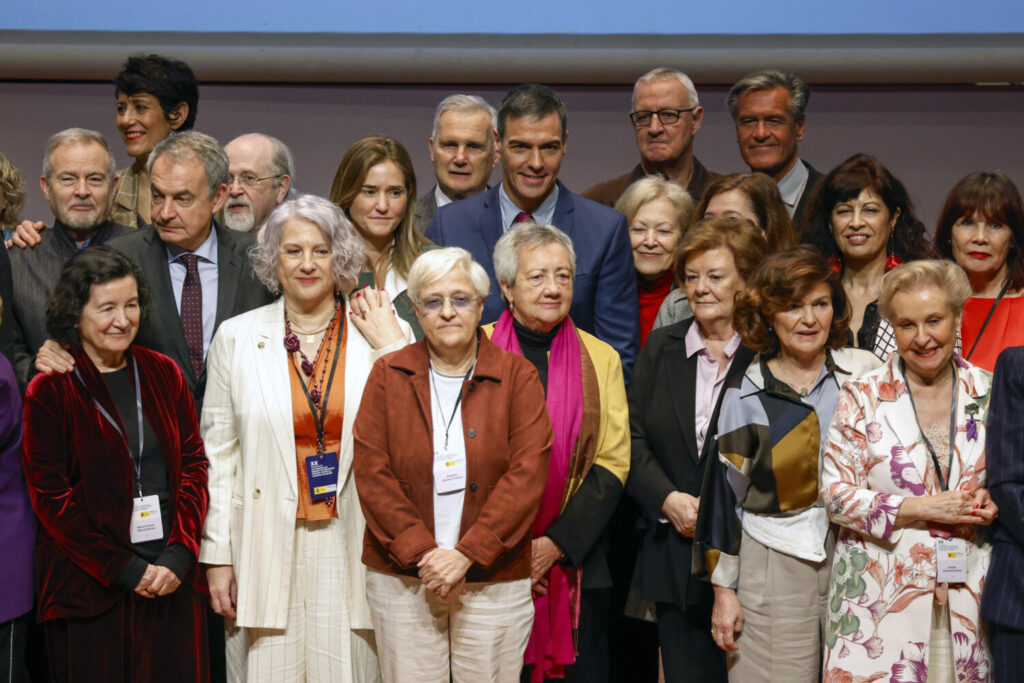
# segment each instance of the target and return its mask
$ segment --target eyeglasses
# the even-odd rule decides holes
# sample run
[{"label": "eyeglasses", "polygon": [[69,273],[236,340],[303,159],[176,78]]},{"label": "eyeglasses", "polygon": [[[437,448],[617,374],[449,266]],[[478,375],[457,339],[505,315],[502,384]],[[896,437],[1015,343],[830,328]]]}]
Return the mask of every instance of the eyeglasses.
[{"label": "eyeglasses", "polygon": [[433,297],[426,299],[416,301],[417,305],[426,312],[433,313],[439,312],[443,307],[446,300],[449,302],[453,309],[460,311],[466,311],[471,309],[480,299],[480,297],[472,297],[458,294],[450,297]]},{"label": "eyeglasses", "polygon": [[682,114],[695,111],[696,107],[692,107],[687,109],[682,109],[666,108],[655,111],[634,111],[628,115],[635,128],[644,128],[650,126],[653,118],[656,114],[662,125],[674,125],[678,123]]},{"label": "eyeglasses", "polygon": [[241,185],[245,187],[253,187],[258,183],[266,180],[275,179],[282,177],[282,174],[273,175],[265,177],[259,178],[251,174],[245,174],[238,176],[229,176],[226,184],[230,187],[234,185],[236,181]]}]

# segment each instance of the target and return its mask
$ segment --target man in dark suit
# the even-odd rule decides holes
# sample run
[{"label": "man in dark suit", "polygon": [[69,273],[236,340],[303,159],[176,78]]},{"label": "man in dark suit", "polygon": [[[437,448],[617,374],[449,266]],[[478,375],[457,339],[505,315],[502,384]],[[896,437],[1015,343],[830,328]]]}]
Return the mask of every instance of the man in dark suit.
[{"label": "man in dark suit", "polygon": [[485,191],[492,170],[497,164],[493,132],[497,126],[495,109],[480,97],[463,94],[456,94],[444,98],[436,109],[431,136],[427,143],[437,182],[434,187],[418,199],[415,210],[415,227],[423,233],[439,207]]},{"label": "man in dark suit", "polygon": [[648,175],[657,174],[684,187],[695,202],[699,202],[707,184],[719,175],[707,170],[694,155],[693,140],[701,126],[704,110],[699,104],[698,96],[692,81],[685,73],[673,68],[659,67],[646,73],[638,79],[634,87],[630,120],[635,132],[640,161],[630,172],[595,185],[584,192],[582,196],[612,207],[633,182]]},{"label": "man in dark suit", "polygon": [[32,247],[14,249],[9,253],[14,296],[4,300],[4,317],[11,321],[15,335],[13,364],[22,393],[35,372],[33,361],[38,350],[49,337],[46,328],[46,302],[64,264],[73,255],[86,246],[103,244],[133,229],[110,221],[111,200],[116,189],[115,163],[105,138],[98,132],[79,128],[72,128],[55,133],[47,142],[40,185],[54,215],[53,229],[40,230],[40,242]]},{"label": "man in dark suit", "polygon": [[997,683],[1009,683],[1024,680],[1024,582],[1021,578],[1024,573],[1024,423],[1019,416],[1024,403],[1024,345],[1005,349],[997,359],[987,422],[986,455],[988,489],[999,510],[993,537],[993,552],[982,599],[982,617],[989,622],[993,660],[993,680]]},{"label": "man in dark suit", "polygon": [[798,143],[803,139],[805,127],[805,113],[810,94],[808,86],[797,75],[774,70],[765,70],[748,74],[732,87],[727,98],[727,105],[735,123],[740,153],[752,172],[764,172],[776,180],[783,199],[799,230],[808,198],[822,174],[798,156]]},{"label": "man in dark suit", "polygon": [[[154,308],[135,340],[138,344],[171,357],[180,366],[195,401],[197,412],[201,413],[206,381],[205,358],[216,327],[227,319],[270,302],[274,298],[254,275],[247,253],[255,238],[250,234],[225,229],[214,221],[214,214],[223,207],[228,196],[229,159],[214,138],[191,130],[165,139],[151,151],[148,163],[152,193],[152,225],[112,241],[109,245],[123,252],[140,268],[149,285]],[[224,635],[222,619],[211,611],[209,624],[211,673],[214,680],[224,680]],[[52,341],[47,342],[36,361],[40,370],[71,371],[70,355]]]},{"label": "man in dark suit", "polygon": [[639,329],[636,279],[625,217],[613,210],[571,192],[556,179],[565,153],[568,134],[564,102],[552,91],[543,85],[527,84],[512,89],[501,102],[495,136],[502,164],[502,182],[495,188],[439,209],[428,227],[425,235],[439,245],[465,247],[490,275],[492,285],[484,307],[482,323],[495,322],[504,308],[491,254],[498,239],[512,224],[526,220],[555,225],[571,237],[576,253],[577,268],[570,314],[575,324],[613,346],[620,353],[627,382],[639,345]]}]

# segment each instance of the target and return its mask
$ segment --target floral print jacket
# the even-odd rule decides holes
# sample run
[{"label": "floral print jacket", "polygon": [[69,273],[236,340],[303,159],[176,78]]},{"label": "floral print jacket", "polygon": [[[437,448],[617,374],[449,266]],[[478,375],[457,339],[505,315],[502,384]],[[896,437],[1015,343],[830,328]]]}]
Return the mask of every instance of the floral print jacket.
[{"label": "floral print jacket", "polygon": [[[831,520],[842,526],[835,552],[829,590],[823,679],[828,682],[865,681],[926,682],[937,561],[933,533],[949,532],[967,540],[968,576],[966,583],[949,584],[949,600],[957,681],[988,681],[990,664],[980,613],[981,595],[990,558],[986,527],[943,527],[920,522],[896,528],[895,520],[903,498],[938,494],[942,490],[921,432],[901,368],[899,354],[893,354],[884,366],[844,386],[828,435],[823,464],[821,498]],[[948,488],[971,492],[985,486],[985,420],[992,375],[954,355],[957,371],[955,433]]]}]

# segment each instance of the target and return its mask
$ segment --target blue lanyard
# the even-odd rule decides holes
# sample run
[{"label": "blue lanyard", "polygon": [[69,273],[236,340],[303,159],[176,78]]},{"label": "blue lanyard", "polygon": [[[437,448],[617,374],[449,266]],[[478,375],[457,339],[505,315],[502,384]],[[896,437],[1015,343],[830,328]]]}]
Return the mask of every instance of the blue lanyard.
[{"label": "blue lanyard", "polygon": [[134,375],[134,384],[136,399],[139,444],[137,457],[131,452],[131,448],[126,435],[121,426],[88,389],[77,367],[73,369],[75,375],[89,394],[100,413],[115,429],[120,435],[128,448],[135,473],[136,488],[138,497],[142,497],[141,464],[144,441],[143,416],[142,408],[140,382],[137,363],[132,356],[131,363]]}]

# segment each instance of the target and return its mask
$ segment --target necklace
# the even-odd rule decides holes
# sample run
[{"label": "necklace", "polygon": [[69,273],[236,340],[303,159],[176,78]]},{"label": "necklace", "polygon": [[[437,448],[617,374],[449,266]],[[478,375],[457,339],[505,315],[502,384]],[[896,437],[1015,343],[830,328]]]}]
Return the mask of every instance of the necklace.
[{"label": "necklace", "polygon": [[821,373],[821,369],[824,364],[824,358],[820,364],[817,364],[812,377],[809,381],[799,382],[793,381],[794,376],[783,365],[781,359],[773,359],[775,365],[774,372],[779,378],[793,389],[802,399],[807,397],[816,384]]},{"label": "necklace", "polygon": [[[310,399],[318,406],[322,398],[322,390],[327,369],[327,363],[322,364],[319,376],[314,379],[312,377],[316,364],[308,358],[301,348],[300,341],[292,329],[292,325],[285,307],[285,321],[286,333],[283,341],[285,349],[289,354],[293,364],[295,363],[295,351],[302,358],[299,366],[306,377],[313,379],[312,387],[309,391]],[[319,359],[324,350],[329,356],[334,344],[335,338],[335,323],[340,309],[341,299],[336,297],[334,311],[327,325],[324,329],[328,331],[321,341],[314,360]],[[307,342],[311,343],[313,339],[307,337]]]}]

